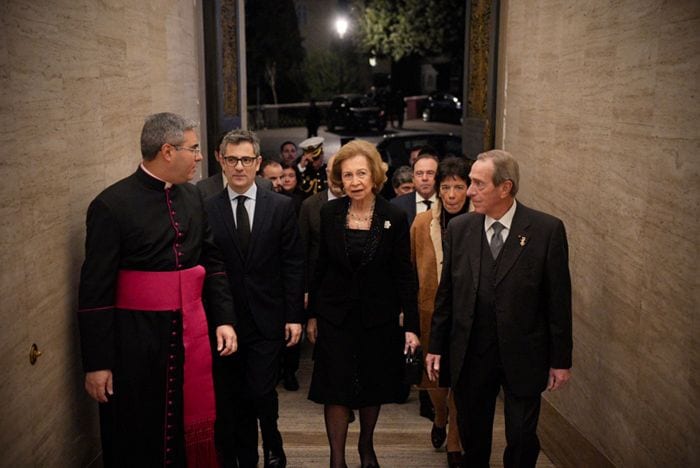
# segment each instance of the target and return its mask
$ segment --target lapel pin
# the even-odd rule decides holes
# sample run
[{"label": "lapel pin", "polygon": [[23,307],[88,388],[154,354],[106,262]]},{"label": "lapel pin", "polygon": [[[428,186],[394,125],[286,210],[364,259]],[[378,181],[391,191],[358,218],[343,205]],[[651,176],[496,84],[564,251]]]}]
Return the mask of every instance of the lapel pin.
[{"label": "lapel pin", "polygon": [[523,247],[526,245],[527,241],[527,237],[526,237],[522,235],[518,235],[519,242],[521,247]]},{"label": "lapel pin", "polygon": [[389,220],[386,220],[384,223],[384,229],[389,229],[391,226],[391,224]]}]

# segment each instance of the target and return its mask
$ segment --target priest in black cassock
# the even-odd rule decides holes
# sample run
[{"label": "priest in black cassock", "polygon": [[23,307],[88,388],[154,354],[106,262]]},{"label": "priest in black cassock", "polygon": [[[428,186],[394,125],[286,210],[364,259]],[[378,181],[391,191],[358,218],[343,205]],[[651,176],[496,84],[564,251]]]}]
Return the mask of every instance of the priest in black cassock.
[{"label": "priest in black cassock", "polygon": [[224,267],[210,232],[201,196],[196,188],[186,182],[193,178],[201,156],[195,124],[171,113],[161,113],[147,117],[141,135],[142,162],[135,173],[107,188],[92,201],[87,212],[86,254],[81,273],[78,317],[80,328],[86,390],[99,404],[104,466],[216,466],[217,458],[213,441],[215,410],[208,325],[215,331],[217,352],[223,356],[236,352],[237,340],[233,327],[235,320],[232,298]]}]

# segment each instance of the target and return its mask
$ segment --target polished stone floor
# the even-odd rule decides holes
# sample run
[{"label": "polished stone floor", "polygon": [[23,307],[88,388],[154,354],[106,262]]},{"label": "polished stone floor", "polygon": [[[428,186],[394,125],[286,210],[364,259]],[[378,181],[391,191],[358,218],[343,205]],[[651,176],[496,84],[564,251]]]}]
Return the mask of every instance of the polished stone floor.
[{"label": "polished stone floor", "polygon": [[[382,468],[435,467],[446,467],[446,454],[443,448],[437,451],[432,447],[429,435],[432,423],[418,415],[418,404],[417,393],[414,389],[406,403],[401,405],[395,404],[382,406],[375,434],[375,448]],[[289,468],[328,466],[329,451],[324,427],[322,406],[306,399],[310,378],[312,365],[309,345],[305,344],[303,349],[301,366],[298,376],[301,387],[299,391],[293,392],[286,391],[280,383],[278,387],[280,406],[280,418],[279,425],[284,441]],[[502,454],[505,444],[504,428],[502,408],[499,400],[496,412],[491,467],[502,467]],[[360,467],[359,457],[356,447],[359,429],[359,424],[355,422],[350,425],[346,454],[348,467]],[[547,468],[555,466],[542,452],[536,467]]]}]

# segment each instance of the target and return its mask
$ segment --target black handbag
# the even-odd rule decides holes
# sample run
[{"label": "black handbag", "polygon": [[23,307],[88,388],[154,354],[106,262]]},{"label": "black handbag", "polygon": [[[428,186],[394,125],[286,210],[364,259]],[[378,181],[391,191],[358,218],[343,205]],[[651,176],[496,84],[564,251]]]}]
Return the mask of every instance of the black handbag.
[{"label": "black handbag", "polygon": [[422,379],[424,367],[422,347],[418,346],[413,353],[409,348],[409,353],[405,355],[404,376],[403,383],[409,385],[416,385],[420,383]]}]

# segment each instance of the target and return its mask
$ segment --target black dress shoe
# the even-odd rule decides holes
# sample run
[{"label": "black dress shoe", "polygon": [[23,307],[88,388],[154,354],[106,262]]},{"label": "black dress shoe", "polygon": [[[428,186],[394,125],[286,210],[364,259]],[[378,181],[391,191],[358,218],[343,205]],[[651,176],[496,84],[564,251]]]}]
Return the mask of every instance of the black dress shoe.
[{"label": "black dress shoe", "polygon": [[447,435],[446,426],[441,428],[433,424],[431,432],[431,440],[433,447],[437,449],[441,447],[444,443],[446,439]]},{"label": "black dress shoe", "polygon": [[455,452],[447,452],[447,460],[449,468],[464,468],[464,459],[461,451],[457,451]]},{"label": "black dress shoe", "polygon": [[299,388],[299,384],[295,374],[291,373],[287,374],[285,374],[283,378],[283,386],[285,390],[292,391],[297,391]]},{"label": "black dress shoe", "polygon": [[286,468],[286,457],[283,451],[277,453],[270,451],[265,451],[264,456],[264,468]]},{"label": "black dress shoe", "polygon": [[377,460],[376,459],[366,464],[365,464],[361,462],[361,468],[380,468],[380,466]]}]

